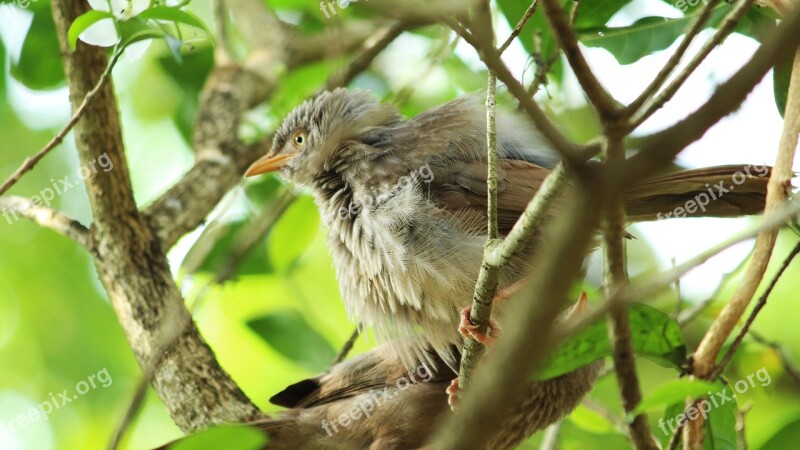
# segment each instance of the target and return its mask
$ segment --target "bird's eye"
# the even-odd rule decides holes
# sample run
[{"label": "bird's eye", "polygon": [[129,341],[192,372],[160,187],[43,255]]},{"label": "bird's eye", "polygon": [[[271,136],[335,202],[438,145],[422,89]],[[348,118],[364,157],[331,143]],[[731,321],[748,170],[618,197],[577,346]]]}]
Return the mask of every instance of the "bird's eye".
[{"label": "bird's eye", "polygon": [[304,132],[296,132],[293,137],[293,139],[294,143],[298,146],[303,146],[306,142],[306,137]]}]

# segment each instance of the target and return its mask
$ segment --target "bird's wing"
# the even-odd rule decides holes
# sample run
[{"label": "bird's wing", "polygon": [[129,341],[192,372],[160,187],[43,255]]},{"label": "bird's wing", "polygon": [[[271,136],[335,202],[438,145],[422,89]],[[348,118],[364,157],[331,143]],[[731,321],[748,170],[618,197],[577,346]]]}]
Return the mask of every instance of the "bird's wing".
[{"label": "bird's wing", "polygon": [[[453,164],[450,169],[434,173],[430,194],[431,199],[442,209],[455,214],[462,214],[466,211],[480,215],[485,223],[487,204],[487,165],[479,162]],[[508,233],[535,194],[539,189],[550,170],[526,161],[502,159],[498,163],[498,221],[499,229],[502,234]]]},{"label": "bird's wing", "polygon": [[328,403],[377,390],[381,390],[388,386],[395,386],[398,380],[404,377],[411,383],[426,382],[424,383],[448,382],[457,376],[434,352],[430,352],[436,367],[421,366],[408,372],[397,355],[388,345],[384,344],[366,353],[331,368],[329,372],[314,378],[307,379],[291,385],[271,398],[270,402],[277,405],[294,408],[305,408]]}]

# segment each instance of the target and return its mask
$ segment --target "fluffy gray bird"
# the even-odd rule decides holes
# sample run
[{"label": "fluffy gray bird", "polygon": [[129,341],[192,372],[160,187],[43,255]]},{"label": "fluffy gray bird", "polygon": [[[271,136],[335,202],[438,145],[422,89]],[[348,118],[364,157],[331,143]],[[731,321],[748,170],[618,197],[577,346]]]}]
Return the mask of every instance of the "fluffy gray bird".
[{"label": "fluffy gray bird", "polygon": [[[279,170],[282,177],[311,189],[327,232],[327,243],[332,255],[344,303],[350,316],[372,329],[383,342],[402,336],[416,343],[396,348],[406,367],[413,367],[422,361],[433,363],[428,348],[451,367],[457,367],[452,349],[459,349],[463,340],[457,331],[460,311],[471,299],[486,240],[486,128],[484,107],[476,97],[460,98],[406,120],[391,106],[362,91],[338,89],[306,101],[289,114],[276,133],[271,151],[251,166],[246,176]],[[757,213],[763,209],[769,168],[725,166],[674,173],[633,186],[627,194],[627,210],[630,220],[648,220],[683,209],[691,199],[707,199],[701,210],[695,207],[692,215],[729,216]],[[520,117],[499,112],[497,122],[499,224],[502,235],[510,230],[557,160],[541,135]],[[535,246],[535,241],[501,271],[500,289],[521,279],[530,269],[529,260]],[[744,177],[730,192],[717,192],[716,185],[730,187],[737,171]]]},{"label": "fluffy gray bird", "polygon": [[[415,347],[417,343],[402,340],[384,344],[368,352],[334,366],[325,374],[293,384],[271,398],[272,403],[290,408],[274,417],[246,424],[264,431],[269,440],[263,450],[405,450],[422,448],[445,416],[451,412],[447,404],[446,388],[458,376],[432,351],[430,355],[431,363],[419,363],[416,367],[406,368],[396,351],[410,345]],[[529,383],[527,394],[509,406],[515,413],[503,425],[487,448],[494,450],[513,449],[527,437],[568,414],[591,389],[602,362],[597,362],[556,378]],[[178,441],[166,445],[158,450],[170,449]]]},{"label": "fluffy gray bird", "polygon": [[[457,375],[435,353],[431,353],[432,365],[422,363],[408,370],[393,350],[408,345],[406,340],[391,345],[385,344],[349,361],[335,366],[326,374],[294,384],[271,398],[273,403],[291,408],[277,417],[250,424],[266,432],[270,441],[265,448],[270,450],[335,449],[407,450],[422,448],[446,414],[450,414],[445,389]],[[601,366],[601,361],[550,380],[530,383],[527,394],[510,406],[516,413],[502,427],[494,441],[487,447],[496,450],[512,449],[533,433],[563,417],[573,409],[591,388]]]}]

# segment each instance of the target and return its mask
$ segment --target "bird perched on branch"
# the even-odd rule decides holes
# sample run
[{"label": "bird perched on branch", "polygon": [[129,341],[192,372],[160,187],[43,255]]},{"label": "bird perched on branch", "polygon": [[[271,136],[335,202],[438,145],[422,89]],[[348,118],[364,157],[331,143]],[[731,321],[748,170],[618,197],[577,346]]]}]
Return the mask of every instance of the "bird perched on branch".
[{"label": "bird perched on branch", "polygon": [[[306,101],[289,114],[275,134],[272,150],[249,168],[247,177],[279,170],[282,177],[311,189],[327,232],[327,243],[332,255],[344,303],[350,315],[373,330],[384,342],[401,336],[413,343],[396,348],[406,367],[435,362],[428,350],[453,368],[463,340],[457,330],[462,309],[472,297],[486,239],[487,172],[485,108],[476,97],[462,97],[405,121],[395,108],[362,91],[338,89]],[[631,186],[625,196],[628,220],[649,220],[671,216],[734,216],[757,213],[763,210],[769,168],[754,166],[726,166],[672,173]],[[498,181],[498,217],[500,234],[508,233],[557,160],[545,139],[524,119],[499,111],[497,121]],[[536,262],[529,261],[536,247],[536,238],[501,270],[499,288],[506,288],[525,276]]]},{"label": "bird perched on branch", "polygon": [[[325,374],[293,384],[271,398],[272,403],[290,408],[274,417],[246,424],[265,432],[267,440],[264,450],[405,450],[422,448],[445,415],[450,413],[445,390],[457,375],[435,353],[431,353],[432,364],[424,362],[408,370],[394,351],[411,343],[405,340],[385,344],[345,362],[335,365]],[[527,394],[510,407],[517,412],[510,421],[506,422],[488,447],[494,450],[512,449],[532,433],[563,417],[574,408],[591,388],[600,366],[596,363],[553,379],[530,383]],[[160,448],[167,449],[175,443]]]}]

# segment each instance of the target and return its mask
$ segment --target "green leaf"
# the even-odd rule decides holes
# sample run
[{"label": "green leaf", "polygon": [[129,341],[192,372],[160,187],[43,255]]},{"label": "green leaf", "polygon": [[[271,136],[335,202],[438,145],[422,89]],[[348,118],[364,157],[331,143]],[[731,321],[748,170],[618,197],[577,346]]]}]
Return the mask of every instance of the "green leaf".
[{"label": "green leaf", "polygon": [[[668,315],[652,307],[640,303],[630,307],[628,311],[631,330],[632,344],[635,352],[665,365],[679,367],[685,359],[686,350],[680,328],[676,321]],[[535,379],[549,379],[567,373],[612,354],[612,346],[609,340],[606,320],[600,319],[563,343],[553,354],[548,361],[536,374]]]},{"label": "green leaf", "polygon": [[[213,66],[213,48],[209,46],[199,46],[192,51],[182,52],[180,62],[170,55],[160,56],[158,60],[164,72],[173,80],[175,85],[183,92],[184,101],[180,103],[173,119],[184,140],[190,143],[197,112],[199,94],[203,87]],[[259,177],[262,179],[270,177]]]},{"label": "green leaf", "polygon": [[[706,417],[704,439],[703,446],[704,450],[737,450],[736,416],[738,409],[736,399],[736,394],[732,387],[718,381],[712,383],[711,396],[700,400],[699,404],[686,411],[686,401],[681,401],[670,406],[665,410],[664,417],[658,421],[662,444],[666,445],[676,431],[679,423],[688,417],[693,418],[701,416]],[[716,394],[720,392],[722,396]]]},{"label": "green leaf", "polygon": [[204,22],[197,16],[193,13],[188,11],[182,10],[176,7],[157,6],[148,9],[139,14],[137,18],[144,20],[152,19],[185,24],[201,30],[205,32],[209,39],[213,40],[213,36]]},{"label": "green leaf", "polygon": [[[581,2],[576,19],[574,24],[575,28],[586,28],[603,26],[621,9],[633,0],[593,0],[591,1]],[[568,12],[573,2],[570,1],[565,4],[565,8]]]},{"label": "green leaf", "polygon": [[35,13],[30,27],[23,43],[19,60],[11,66],[11,75],[27,87],[34,90],[43,90],[52,89],[62,86],[65,81],[65,76],[60,53],[56,37],[55,26],[49,9],[44,9],[39,12]]},{"label": "green leaf", "polygon": [[76,18],[68,30],[68,40],[70,48],[74,51],[76,49],[77,41],[81,33],[82,33],[91,26],[99,21],[110,17],[113,21],[113,15],[109,12],[103,11],[91,10]]},{"label": "green leaf", "polygon": [[615,432],[614,424],[607,418],[595,411],[588,408],[582,404],[579,404],[569,416],[570,421],[581,429],[593,433],[600,434],[611,433]]},{"label": "green leaf", "polygon": [[774,67],[773,74],[773,84],[775,103],[779,113],[783,117],[785,112],[788,96],[788,92],[792,69],[792,59],[790,56],[789,58],[785,58]]},{"label": "green leaf", "polygon": [[310,245],[319,230],[318,212],[310,196],[301,196],[292,203],[276,224],[269,236],[268,247],[269,258],[275,268],[281,271],[287,272],[292,270]]},{"label": "green leaf", "polygon": [[704,450],[739,450],[736,426],[736,418],[738,410],[735,395],[732,399],[710,410],[706,424],[706,430],[703,445]]},{"label": "green leaf", "polygon": [[335,357],[336,353],[332,346],[322,335],[309,325],[307,321],[296,311],[290,310],[276,312],[248,322],[248,326],[262,338],[269,345],[284,356],[301,366],[313,372],[319,372],[328,368]]},{"label": "green leaf", "polygon": [[652,410],[656,408],[663,408],[672,404],[680,403],[691,397],[696,397],[704,395],[715,389],[715,384],[704,380],[684,378],[679,378],[667,381],[657,386],[650,392],[645,397],[629,415],[630,419],[640,413]]},{"label": "green leaf", "polygon": [[[594,0],[581,3],[576,17],[575,24],[576,29],[585,28],[601,27],[624,6],[631,0]],[[534,54],[534,35],[537,31],[541,32],[541,49],[543,58],[547,59],[555,52],[556,42],[544,12],[540,4],[537,10],[524,26],[518,38],[524,47],[530,54]],[[499,0],[498,4],[512,30],[517,24],[531,3],[519,0]],[[561,6],[568,14],[574,4],[573,0],[564,0]]]},{"label": "green leaf", "polygon": [[166,37],[166,32],[157,26],[149,24],[137,16],[126,21],[121,21],[117,22],[118,27],[120,34],[120,48],[125,48],[133,43],[148,39],[156,39]]},{"label": "green leaf", "polygon": [[[640,19],[630,26],[620,27],[593,27],[578,29],[577,33],[580,41],[586,46],[603,48],[609,51],[617,60],[621,64],[631,64],[652,53],[669,47],[677,38],[681,36],[694,18],[702,11],[698,8],[681,18],[647,17]],[[716,26],[729,9],[729,5],[720,5],[715,8],[706,26]]]},{"label": "green leaf", "polygon": [[240,450],[258,450],[264,447],[268,441],[267,437],[263,432],[252,427],[239,425],[225,425],[205,430],[183,439],[169,446],[169,450],[204,450],[213,449]]},{"label": "green leaf", "polygon": [[785,426],[773,435],[769,439],[759,450],[783,450],[787,448],[787,444],[800,442],[800,417],[788,422]]}]

